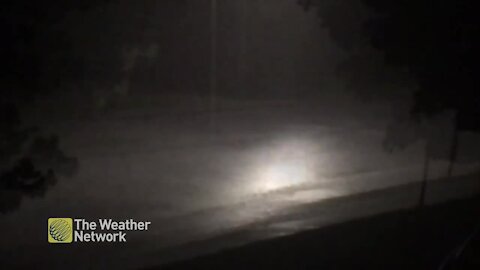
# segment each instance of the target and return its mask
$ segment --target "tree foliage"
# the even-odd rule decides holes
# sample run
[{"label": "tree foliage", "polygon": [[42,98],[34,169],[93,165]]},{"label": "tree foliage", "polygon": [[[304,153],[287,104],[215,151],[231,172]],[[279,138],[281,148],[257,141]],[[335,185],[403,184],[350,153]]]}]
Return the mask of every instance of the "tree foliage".
[{"label": "tree foliage", "polygon": [[[324,25],[329,29],[333,39],[343,47],[361,46],[366,42],[383,53],[387,65],[407,70],[416,80],[419,86],[415,96],[415,103],[412,109],[412,116],[428,116],[447,110],[454,110],[457,114],[459,128],[480,130],[480,121],[476,121],[480,115],[480,98],[478,68],[478,51],[480,40],[480,26],[474,0],[456,0],[438,1],[420,0],[416,1],[400,0],[348,0],[344,1],[326,0],[311,0],[309,4],[317,6]],[[360,7],[368,8],[366,14]]]}]

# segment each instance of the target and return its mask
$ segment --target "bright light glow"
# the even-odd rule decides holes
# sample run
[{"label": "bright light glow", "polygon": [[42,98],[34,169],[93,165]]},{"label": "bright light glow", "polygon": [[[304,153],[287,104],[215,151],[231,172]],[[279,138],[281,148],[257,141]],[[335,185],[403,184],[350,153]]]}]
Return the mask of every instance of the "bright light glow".
[{"label": "bright light glow", "polygon": [[315,159],[314,153],[316,148],[310,142],[303,140],[298,140],[288,139],[290,140],[279,141],[268,147],[259,151],[254,172],[252,187],[255,193],[263,193],[289,187],[303,184],[312,180],[314,175],[313,162]]},{"label": "bright light glow", "polygon": [[295,161],[290,160],[278,161],[278,160],[267,165],[259,171],[259,188],[263,191],[268,191],[290,186],[297,185],[307,180],[307,176],[308,172],[304,165],[301,161],[293,160]]}]

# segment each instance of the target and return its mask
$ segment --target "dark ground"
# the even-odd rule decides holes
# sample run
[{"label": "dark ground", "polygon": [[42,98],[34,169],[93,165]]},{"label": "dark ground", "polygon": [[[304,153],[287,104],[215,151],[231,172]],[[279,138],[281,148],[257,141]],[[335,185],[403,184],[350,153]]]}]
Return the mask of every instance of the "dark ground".
[{"label": "dark ground", "polygon": [[460,200],[433,206],[426,207],[421,210],[416,209],[393,212],[372,217],[314,230],[272,240],[261,241],[236,248],[182,262],[172,263],[159,269],[403,269],[438,269],[444,259],[472,233],[479,223],[480,219],[479,211],[480,197],[470,199]]}]

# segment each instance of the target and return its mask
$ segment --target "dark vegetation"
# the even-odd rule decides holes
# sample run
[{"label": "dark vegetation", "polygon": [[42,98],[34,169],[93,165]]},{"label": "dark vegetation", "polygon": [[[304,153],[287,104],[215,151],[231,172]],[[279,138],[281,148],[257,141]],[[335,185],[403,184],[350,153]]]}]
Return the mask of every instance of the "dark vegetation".
[{"label": "dark vegetation", "polygon": [[[454,110],[457,115],[457,128],[480,131],[480,122],[478,118],[480,111],[480,94],[478,90],[480,79],[477,66],[480,28],[474,0],[453,0],[432,2],[427,0],[413,1],[391,0],[349,0],[345,1],[323,0],[305,0],[300,2],[306,9],[316,6],[324,26],[329,29],[332,38],[341,46],[358,54],[363,53],[362,48],[369,45],[382,52],[387,65],[409,73],[415,78],[418,85],[411,113],[416,118],[427,117],[445,110]],[[361,67],[361,63],[350,62],[348,73],[362,72],[356,68]],[[362,78],[354,75],[353,80]]]},{"label": "dark vegetation", "polygon": [[[299,4],[307,10],[316,7],[324,25],[338,45],[351,52],[351,56],[339,71],[350,83],[359,96],[371,97],[373,85],[379,85],[385,91],[397,91],[411,76],[416,84],[412,104],[407,119],[401,119],[394,130],[404,129],[418,125],[432,117],[444,112],[454,112],[453,131],[450,143],[450,154],[442,159],[449,159],[448,177],[452,175],[453,167],[458,155],[459,135],[460,131],[480,132],[480,80],[478,64],[480,39],[480,26],[474,0],[421,1],[383,0],[349,0],[345,1],[323,0],[300,0]],[[387,145],[389,149],[403,148],[421,137],[416,134],[399,132],[387,133],[386,141],[400,142],[395,145]],[[430,157],[436,158],[432,152],[430,145],[431,138],[423,138],[427,141],[424,179],[422,185],[422,194],[426,192]],[[372,48],[379,51],[383,57],[383,65],[373,65],[367,48]],[[418,203],[423,204],[424,199],[422,195]],[[394,139],[401,136],[408,137],[403,139]]]},{"label": "dark vegetation", "polygon": [[49,187],[55,184],[58,175],[70,175],[74,173],[78,162],[74,159],[65,155],[60,148],[58,136],[42,134],[41,128],[26,126],[22,119],[20,108],[32,100],[49,92],[53,92],[59,85],[61,80],[67,80],[78,74],[77,66],[68,59],[71,47],[68,40],[68,31],[57,24],[59,20],[65,16],[65,11],[74,8],[86,8],[94,2],[60,1],[35,2],[29,1],[8,1],[2,3],[2,8],[0,12],[0,29],[2,34],[1,53],[2,62],[0,76],[0,214],[12,211],[19,207],[24,197],[36,197],[43,196]]},{"label": "dark vegetation", "polygon": [[56,183],[57,175],[70,176],[74,173],[77,167],[77,162],[75,158],[66,156],[60,148],[59,143],[59,139],[55,136],[46,136],[41,134],[37,128],[25,128],[22,124],[18,113],[15,106],[11,104],[0,105],[1,112],[0,117],[0,193],[0,213],[4,213],[12,211],[19,207],[24,197],[40,197],[44,195],[49,187]]}]

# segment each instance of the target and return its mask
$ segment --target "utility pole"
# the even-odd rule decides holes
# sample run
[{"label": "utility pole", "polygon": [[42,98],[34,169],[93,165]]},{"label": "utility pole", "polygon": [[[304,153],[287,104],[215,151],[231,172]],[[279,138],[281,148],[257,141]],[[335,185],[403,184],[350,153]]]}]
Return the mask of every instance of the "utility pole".
[{"label": "utility pole", "polygon": [[458,135],[458,131],[459,127],[458,122],[458,113],[455,113],[454,120],[454,131],[452,138],[450,154],[449,161],[449,165],[447,173],[448,178],[450,178],[453,176],[454,168],[455,164],[457,160],[458,148],[458,139],[459,141]]},{"label": "utility pole", "polygon": [[427,186],[428,182],[430,162],[430,146],[429,139],[428,137],[425,146],[425,153],[423,171],[423,175],[421,185],[418,207],[421,208],[425,205],[426,201]]},{"label": "utility pole", "polygon": [[238,59],[238,77],[239,81],[238,81],[237,85],[240,89],[240,91],[245,91],[244,88],[248,87],[247,80],[248,80],[247,75],[247,62],[248,48],[247,50],[248,42],[248,33],[249,29],[248,24],[249,26],[248,9],[248,1],[244,0],[240,1],[240,10],[240,18],[239,22],[240,36],[239,48]]},{"label": "utility pole", "polygon": [[210,36],[211,40],[210,64],[210,90],[209,101],[210,119],[210,123],[211,127],[215,127],[216,121],[215,116],[217,108],[217,46],[218,25],[217,10],[217,0],[210,0]]}]

